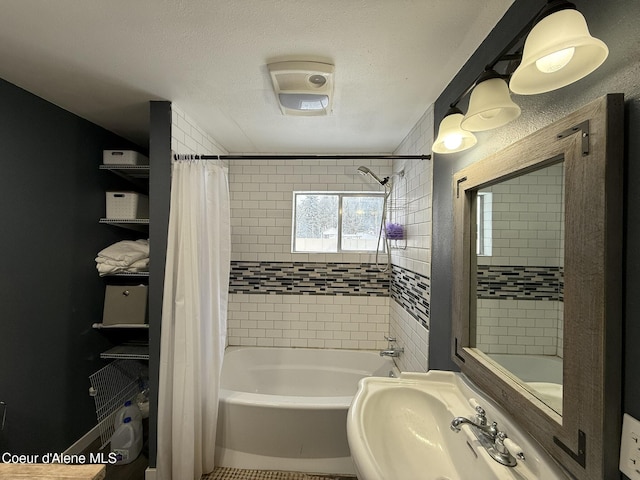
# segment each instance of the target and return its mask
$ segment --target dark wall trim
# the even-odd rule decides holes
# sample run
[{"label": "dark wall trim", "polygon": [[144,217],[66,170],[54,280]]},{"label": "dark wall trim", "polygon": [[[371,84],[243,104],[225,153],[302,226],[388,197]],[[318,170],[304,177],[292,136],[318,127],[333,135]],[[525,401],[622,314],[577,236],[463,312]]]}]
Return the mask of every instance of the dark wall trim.
[{"label": "dark wall trim", "polygon": [[157,410],[159,379],[160,342],[163,292],[169,215],[171,179],[171,157],[172,119],[171,102],[163,101],[151,101],[150,106],[150,143],[149,147],[150,167],[149,192],[150,206],[150,267],[149,290],[149,347],[150,359],[149,364],[150,398],[149,439],[149,467],[155,467],[157,455]]}]

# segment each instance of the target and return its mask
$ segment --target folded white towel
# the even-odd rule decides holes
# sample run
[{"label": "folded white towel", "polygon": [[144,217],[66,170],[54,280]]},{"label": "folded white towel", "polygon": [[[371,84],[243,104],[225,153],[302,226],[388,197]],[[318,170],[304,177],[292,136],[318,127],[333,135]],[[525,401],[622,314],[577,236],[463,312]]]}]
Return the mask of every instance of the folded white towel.
[{"label": "folded white towel", "polygon": [[96,259],[97,263],[99,258],[115,262],[117,266],[125,266],[130,265],[139,260],[149,257],[149,240],[142,239],[134,241],[127,240],[118,242],[100,251]]},{"label": "folded white towel", "polygon": [[101,257],[96,257],[95,261],[98,264],[102,264],[110,266],[119,267],[125,267],[125,268],[130,266],[136,268],[140,268],[148,265],[149,259],[147,258],[143,258],[132,263],[128,263],[127,261],[119,261]]},{"label": "folded white towel", "polygon": [[146,258],[138,261],[128,266],[114,265],[107,263],[97,263],[96,267],[98,271],[100,276],[122,272],[135,273],[140,272],[144,272],[148,271],[149,258]]}]

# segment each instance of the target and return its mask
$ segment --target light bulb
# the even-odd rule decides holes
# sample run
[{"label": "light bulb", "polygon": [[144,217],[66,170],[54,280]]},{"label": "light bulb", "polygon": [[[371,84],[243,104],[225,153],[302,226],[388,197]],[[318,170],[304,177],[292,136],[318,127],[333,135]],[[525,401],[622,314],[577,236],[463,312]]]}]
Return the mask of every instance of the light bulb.
[{"label": "light bulb", "polygon": [[458,148],[459,148],[462,143],[463,139],[462,135],[458,134],[450,134],[452,135],[448,135],[444,140],[444,143],[445,147],[449,150],[454,150]]},{"label": "light bulb", "polygon": [[575,51],[575,47],[570,47],[552,53],[543,57],[542,57],[535,62],[537,68],[540,72],[547,73],[553,73],[565,67],[570,62],[574,55]]}]

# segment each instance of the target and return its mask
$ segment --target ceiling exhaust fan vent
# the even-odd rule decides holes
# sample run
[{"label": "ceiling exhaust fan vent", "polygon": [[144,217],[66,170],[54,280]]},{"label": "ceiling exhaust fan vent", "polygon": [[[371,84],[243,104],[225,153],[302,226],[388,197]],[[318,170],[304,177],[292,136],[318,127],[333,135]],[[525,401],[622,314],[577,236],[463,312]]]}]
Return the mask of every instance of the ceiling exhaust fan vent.
[{"label": "ceiling exhaust fan vent", "polygon": [[270,73],[273,85],[282,113],[286,115],[309,116],[327,115],[331,112],[332,102],[334,65],[316,62],[294,61],[272,63],[267,65]]}]

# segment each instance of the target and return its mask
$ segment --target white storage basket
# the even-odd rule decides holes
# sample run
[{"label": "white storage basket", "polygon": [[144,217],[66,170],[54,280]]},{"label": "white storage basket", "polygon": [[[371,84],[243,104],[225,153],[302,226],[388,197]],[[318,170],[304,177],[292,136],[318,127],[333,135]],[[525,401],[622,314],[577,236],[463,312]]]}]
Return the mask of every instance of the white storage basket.
[{"label": "white storage basket", "polygon": [[145,219],[149,218],[149,205],[148,196],[136,192],[128,191],[112,191],[106,193],[106,219]]},{"label": "white storage basket", "polygon": [[129,150],[103,150],[103,164],[108,165],[149,165],[149,158],[135,151]]}]

